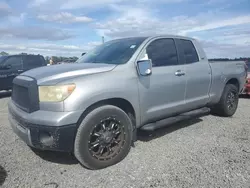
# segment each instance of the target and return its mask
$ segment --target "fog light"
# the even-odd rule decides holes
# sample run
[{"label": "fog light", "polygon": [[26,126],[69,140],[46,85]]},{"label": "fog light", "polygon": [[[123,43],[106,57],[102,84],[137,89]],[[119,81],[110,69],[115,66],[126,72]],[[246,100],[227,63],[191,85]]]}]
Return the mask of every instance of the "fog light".
[{"label": "fog light", "polygon": [[48,132],[41,132],[39,138],[41,143],[46,146],[52,146],[54,142],[54,139],[52,135]]}]

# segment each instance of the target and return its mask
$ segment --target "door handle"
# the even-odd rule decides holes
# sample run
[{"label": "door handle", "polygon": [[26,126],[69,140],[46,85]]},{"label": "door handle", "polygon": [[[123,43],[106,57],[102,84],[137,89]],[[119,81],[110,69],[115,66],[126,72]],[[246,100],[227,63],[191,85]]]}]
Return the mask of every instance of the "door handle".
[{"label": "door handle", "polygon": [[186,74],[180,70],[177,70],[175,73],[176,76],[182,76]]},{"label": "door handle", "polygon": [[24,70],[18,70],[18,72],[22,72]]}]

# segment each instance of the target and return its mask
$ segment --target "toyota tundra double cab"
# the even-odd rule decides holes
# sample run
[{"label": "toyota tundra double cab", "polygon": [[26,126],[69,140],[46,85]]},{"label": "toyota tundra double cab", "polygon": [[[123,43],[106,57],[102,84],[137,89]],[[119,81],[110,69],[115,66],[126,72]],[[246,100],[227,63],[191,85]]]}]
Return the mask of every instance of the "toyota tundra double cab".
[{"label": "toyota tundra double cab", "polygon": [[10,123],[15,133],[31,147],[43,150],[48,150],[72,152],[81,164],[90,169],[101,169],[115,164],[123,160],[127,155],[136,138],[136,130],[141,129],[149,131],[201,114],[211,113],[226,117],[234,116],[238,105],[238,97],[244,86],[246,77],[245,65],[243,61],[209,62],[203,49],[198,41],[193,38],[169,35],[141,37],[124,38],[108,41],[82,56],[76,63],[43,67],[24,72],[13,80],[13,89],[11,99],[8,106]]}]

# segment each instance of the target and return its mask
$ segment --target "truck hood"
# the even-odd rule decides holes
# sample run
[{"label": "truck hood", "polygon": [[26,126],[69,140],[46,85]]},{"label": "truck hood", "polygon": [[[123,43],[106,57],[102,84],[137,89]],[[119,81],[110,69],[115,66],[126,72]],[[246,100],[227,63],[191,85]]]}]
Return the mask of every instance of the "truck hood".
[{"label": "truck hood", "polygon": [[73,63],[71,64],[64,64],[54,65],[43,67],[36,68],[25,72],[20,75],[27,76],[28,76],[36,79],[38,83],[39,83],[56,80],[61,80],[67,78],[78,76],[86,75],[104,72],[110,71],[117,66],[112,64],[91,63]]}]

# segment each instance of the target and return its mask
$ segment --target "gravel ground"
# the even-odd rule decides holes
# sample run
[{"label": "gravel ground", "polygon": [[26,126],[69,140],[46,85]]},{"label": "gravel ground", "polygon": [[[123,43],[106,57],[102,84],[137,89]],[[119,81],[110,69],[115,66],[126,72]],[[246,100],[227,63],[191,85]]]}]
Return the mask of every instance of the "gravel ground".
[{"label": "gravel ground", "polygon": [[240,99],[239,108],[233,118],[222,118],[210,115],[202,118],[188,121],[181,123],[150,133],[139,133],[139,139],[135,144],[135,146],[124,160],[118,164],[102,170],[94,171],[88,170],[79,165],[73,157],[67,154],[50,152],[34,152],[15,135],[9,125],[7,118],[7,107],[8,95],[0,94],[0,187],[33,187],[38,188],[43,187],[47,188],[72,187],[100,187],[111,188],[115,187],[122,188],[137,187],[135,188],[176,187],[214,187],[237,188],[241,187],[250,188],[250,99]]}]

